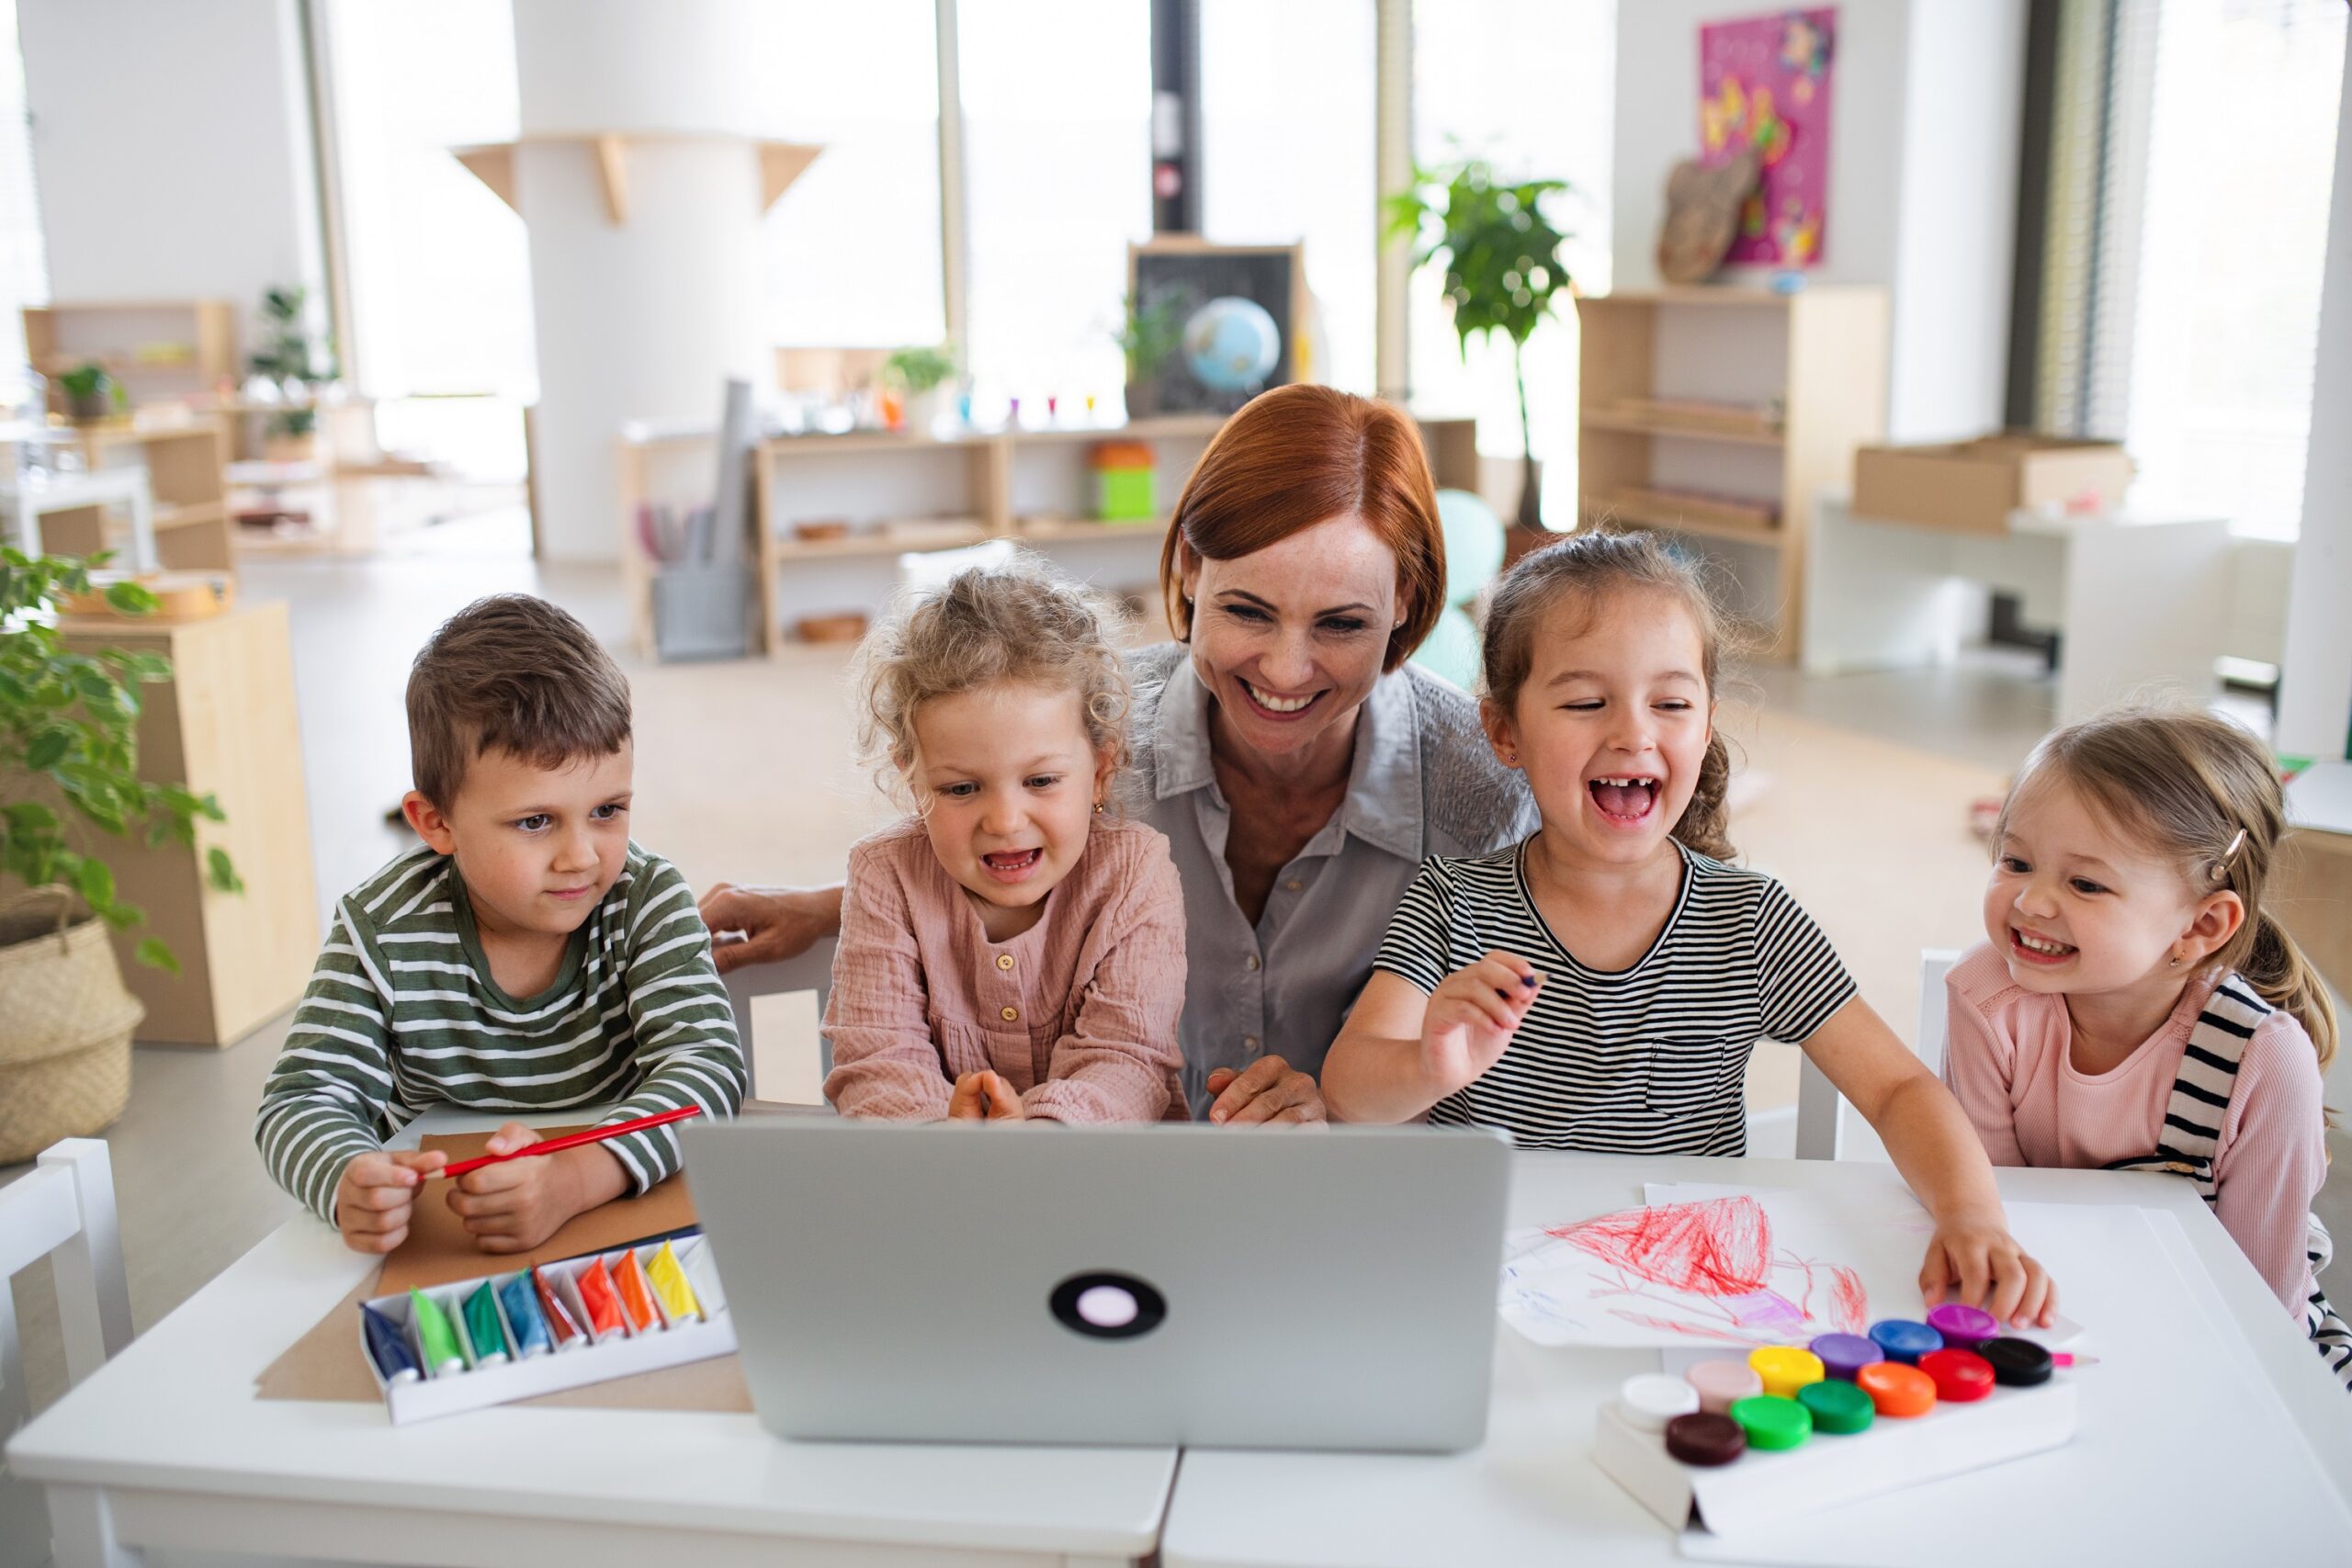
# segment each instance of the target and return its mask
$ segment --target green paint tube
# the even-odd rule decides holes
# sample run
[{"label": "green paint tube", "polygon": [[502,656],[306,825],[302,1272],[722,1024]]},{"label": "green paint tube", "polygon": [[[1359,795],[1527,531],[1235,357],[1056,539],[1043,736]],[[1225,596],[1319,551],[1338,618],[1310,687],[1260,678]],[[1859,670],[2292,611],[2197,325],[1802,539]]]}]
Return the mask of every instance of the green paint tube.
[{"label": "green paint tube", "polygon": [[419,1289],[411,1288],[412,1320],[421,1350],[434,1378],[464,1371],[467,1365],[457,1340],[455,1328],[441,1307]]},{"label": "green paint tube", "polygon": [[464,1312],[467,1335],[474,1349],[476,1365],[484,1367],[503,1364],[509,1358],[506,1337],[500,1321],[494,1282],[484,1282],[465,1300]]}]

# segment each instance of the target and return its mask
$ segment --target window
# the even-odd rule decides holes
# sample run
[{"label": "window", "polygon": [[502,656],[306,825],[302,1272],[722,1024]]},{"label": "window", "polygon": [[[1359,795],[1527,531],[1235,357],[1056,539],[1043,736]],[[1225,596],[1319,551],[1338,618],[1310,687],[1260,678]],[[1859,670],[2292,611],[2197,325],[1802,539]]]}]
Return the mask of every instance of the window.
[{"label": "window", "polygon": [[753,9],[760,24],[746,45],[757,51],[761,78],[771,85],[775,119],[762,130],[772,136],[820,145],[824,151],[764,217],[763,244],[770,340],[779,346],[888,347],[936,344],[945,337],[938,151],[938,67],[933,0],[865,0],[846,6],[794,1]]},{"label": "window", "polygon": [[959,0],[959,54],[967,216],[968,310],[965,361],[982,405],[995,407],[1011,396],[1041,412],[1048,396],[1059,396],[1066,415],[1091,395],[1106,415],[1114,406],[1125,368],[1113,334],[1121,322],[1128,243],[1151,235],[1149,122],[1151,104],[1148,0]]},{"label": "window", "polygon": [[[1506,0],[1416,0],[1413,34],[1414,157],[1427,169],[1482,156],[1506,179],[1558,178],[1570,184],[1553,214],[1572,238],[1565,253],[1570,275],[1583,293],[1605,293],[1611,283],[1610,191],[1615,62],[1615,0],[1564,0],[1532,7]],[[1408,331],[1411,398],[1420,411],[1476,417],[1482,450],[1493,456],[1520,456],[1520,412],[1509,341],[1498,335],[1470,344],[1466,362],[1442,295],[1442,267],[1419,268],[1410,280]],[[1576,491],[1578,344],[1573,307],[1561,299],[1556,320],[1539,327],[1524,351],[1531,440],[1536,457],[1545,460],[1552,526],[1571,525]]]},{"label": "window", "polygon": [[5,28],[6,51],[0,52],[0,372],[26,360],[21,311],[24,307],[49,303],[48,279],[29,145],[29,130],[21,52],[17,40],[16,0],[0,0],[0,28]]},{"label": "window", "polygon": [[2051,431],[2123,439],[2141,469],[2135,499],[2151,507],[2224,515],[2239,533],[2291,540],[2299,531],[2347,8],[2332,0],[2070,0],[2062,8],[2051,130],[2050,186],[2035,386],[2035,423]]},{"label": "window", "polygon": [[1256,0],[1200,0],[1201,194],[1204,237],[1225,243],[1304,243],[1306,270],[1316,318],[1308,326],[1306,378],[1369,394],[1375,382],[1375,263],[1378,219],[1374,165],[1375,30],[1373,0],[1288,0],[1276,6]]}]

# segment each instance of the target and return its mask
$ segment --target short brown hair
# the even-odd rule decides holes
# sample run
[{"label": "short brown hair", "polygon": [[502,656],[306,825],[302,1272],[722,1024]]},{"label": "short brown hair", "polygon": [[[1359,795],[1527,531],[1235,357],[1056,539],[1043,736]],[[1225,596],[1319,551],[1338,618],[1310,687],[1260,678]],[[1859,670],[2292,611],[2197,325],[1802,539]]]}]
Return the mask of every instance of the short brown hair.
[{"label": "short brown hair", "polygon": [[495,748],[551,770],[584,757],[613,755],[632,739],[629,687],[620,670],[581,622],[563,609],[534,596],[511,592],[480,599],[441,625],[413,661],[406,692],[414,788],[441,809],[451,806],[472,758]]},{"label": "short brown hair", "polygon": [[[1525,556],[1504,574],[1489,604],[1482,649],[1483,697],[1505,715],[1510,715],[1532,666],[1534,641],[1544,613],[1572,596],[1590,606],[1604,592],[1620,588],[1652,589],[1680,600],[1691,616],[1701,643],[1702,674],[1711,702],[1720,690],[1725,649],[1733,639],[1733,630],[1697,566],[1651,534],[1600,528],[1571,535]],[[1672,829],[1673,838],[1701,854],[1727,862],[1736,853],[1727,838],[1728,746],[1719,728],[1712,727],[1693,796]]]},{"label": "short brown hair", "polygon": [[1192,605],[1182,593],[1179,543],[1197,558],[1227,561],[1247,556],[1336,516],[1360,514],[1397,557],[1397,593],[1405,619],[1390,635],[1383,670],[1395,671],[1428,635],[1446,605],[1444,546],[1432,480],[1418,428],[1410,417],[1392,405],[1317,385],[1295,384],[1262,393],[1228,419],[1210,443],[1182,491],[1163,547],[1159,581],[1170,623],[1180,641],[1190,640]]}]

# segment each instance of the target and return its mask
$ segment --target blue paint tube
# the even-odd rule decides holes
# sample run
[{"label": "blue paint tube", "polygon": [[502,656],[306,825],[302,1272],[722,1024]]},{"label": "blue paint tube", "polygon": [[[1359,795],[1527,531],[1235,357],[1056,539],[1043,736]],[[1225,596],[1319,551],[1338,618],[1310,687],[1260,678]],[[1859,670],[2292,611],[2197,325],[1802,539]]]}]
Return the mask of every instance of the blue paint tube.
[{"label": "blue paint tube", "polygon": [[422,1374],[418,1361],[402,1330],[385,1314],[362,1303],[364,1330],[368,1350],[379,1374],[387,1384],[420,1381]]},{"label": "blue paint tube", "polygon": [[538,1304],[528,1270],[517,1273],[499,1286],[499,1297],[514,1336],[519,1358],[526,1359],[552,1350],[552,1341],[545,1317]]}]

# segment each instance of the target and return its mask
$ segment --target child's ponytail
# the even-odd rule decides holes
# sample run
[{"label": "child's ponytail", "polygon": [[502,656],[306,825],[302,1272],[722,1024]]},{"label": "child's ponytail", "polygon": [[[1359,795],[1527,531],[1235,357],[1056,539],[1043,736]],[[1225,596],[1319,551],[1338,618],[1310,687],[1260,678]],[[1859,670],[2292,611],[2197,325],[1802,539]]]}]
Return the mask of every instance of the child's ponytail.
[{"label": "child's ponytail", "polygon": [[2269,913],[2255,914],[2252,944],[2237,968],[2264,1001],[2297,1019],[2313,1042],[2323,1074],[2333,1059],[2339,1043],[2338,1021],[2333,999],[2320,975],[2290,936]]},{"label": "child's ponytail", "polygon": [[1736,853],[1727,836],[1727,795],[1731,768],[1728,747],[1719,728],[1710,735],[1693,795],[1672,830],[1673,837],[1692,851],[1716,860],[1730,861]]}]

